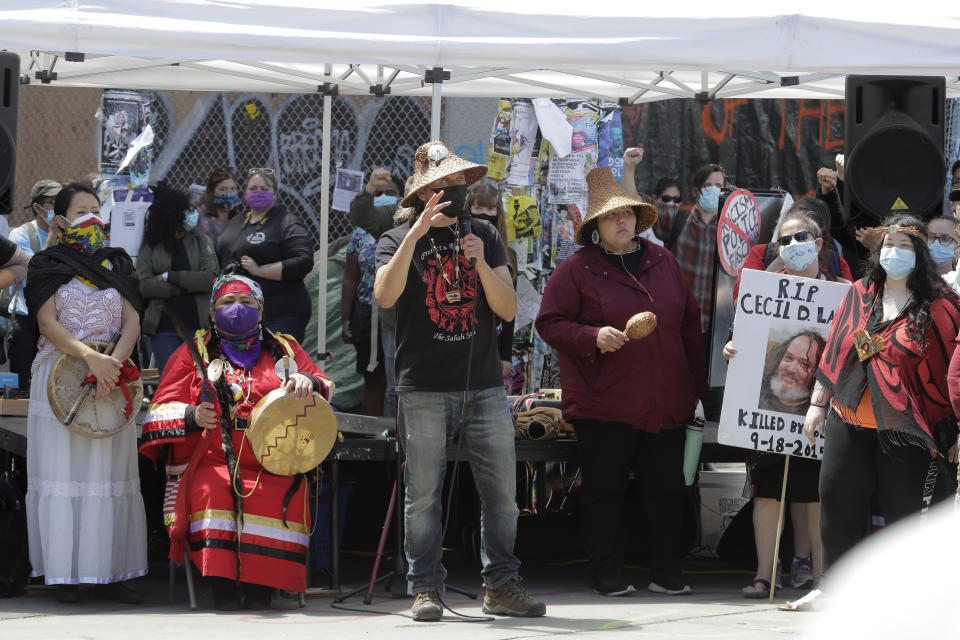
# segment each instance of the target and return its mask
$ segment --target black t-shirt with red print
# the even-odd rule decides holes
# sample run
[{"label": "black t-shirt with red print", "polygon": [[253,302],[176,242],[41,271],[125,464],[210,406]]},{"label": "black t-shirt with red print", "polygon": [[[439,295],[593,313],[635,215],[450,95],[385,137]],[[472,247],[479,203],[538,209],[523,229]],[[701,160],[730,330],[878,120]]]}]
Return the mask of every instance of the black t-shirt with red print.
[{"label": "black t-shirt with red print", "polygon": [[[416,244],[405,288],[396,304],[397,318],[396,386],[397,390],[458,391],[466,388],[466,369],[471,337],[473,351],[469,389],[481,389],[502,386],[503,382],[497,346],[497,319],[487,302],[474,269],[461,252],[455,254],[455,226],[431,228]],[[495,228],[488,223],[473,219],[472,232],[483,241],[485,261],[493,269],[507,264],[505,249]],[[388,264],[416,219],[409,221],[381,235],[376,252],[376,268]],[[457,280],[455,255],[459,257],[459,286]],[[479,294],[475,317],[473,311],[474,298]],[[440,257],[439,264],[430,239]]]}]

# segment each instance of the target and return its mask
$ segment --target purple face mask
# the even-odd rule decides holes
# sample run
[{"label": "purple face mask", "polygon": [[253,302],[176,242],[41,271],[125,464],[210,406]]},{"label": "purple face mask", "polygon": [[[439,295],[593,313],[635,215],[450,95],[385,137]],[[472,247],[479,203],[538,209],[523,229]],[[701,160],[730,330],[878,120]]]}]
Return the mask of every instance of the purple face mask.
[{"label": "purple face mask", "polygon": [[215,310],[215,319],[218,330],[229,337],[244,337],[258,327],[258,309],[236,302]]},{"label": "purple face mask", "polygon": [[253,209],[257,211],[263,211],[269,208],[274,202],[275,198],[275,194],[272,192],[261,190],[256,190],[252,191],[248,191],[245,195],[245,199],[248,205]]},{"label": "purple face mask", "polygon": [[215,310],[215,324],[221,335],[221,344],[224,354],[234,364],[248,370],[252,370],[260,356],[261,350],[258,333],[258,309],[237,302]]}]

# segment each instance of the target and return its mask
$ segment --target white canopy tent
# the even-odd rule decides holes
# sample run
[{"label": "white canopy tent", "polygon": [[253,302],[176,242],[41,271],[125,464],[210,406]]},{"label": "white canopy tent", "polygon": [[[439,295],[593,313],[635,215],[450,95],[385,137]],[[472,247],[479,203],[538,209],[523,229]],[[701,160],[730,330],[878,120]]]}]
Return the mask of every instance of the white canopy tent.
[{"label": "white canopy tent", "polygon": [[444,96],[590,96],[639,102],[673,97],[841,97],[843,75],[847,73],[945,75],[952,91],[960,93],[960,18],[945,16],[944,3],[911,4],[909,13],[864,2],[835,3],[813,0],[772,7],[770,2],[611,3],[598,7],[588,3],[502,0],[406,3],[377,0],[357,0],[348,4],[326,0],[231,1],[203,0],[99,0],[9,0],[0,9],[0,46],[22,52],[30,78],[60,85],[199,90],[309,92],[326,82],[337,84],[341,94],[365,94],[378,85],[396,95],[427,95],[423,71],[438,66],[452,72]]},{"label": "white canopy tent", "polygon": [[[754,2],[592,3],[533,0],[467,0],[410,4],[378,0],[331,1],[327,0],[9,0],[0,5],[0,46],[21,55],[21,81],[66,86],[325,94],[323,114],[323,157],[329,158],[331,94],[433,95],[432,138],[439,138],[440,96],[598,97],[629,104],[677,97],[707,99],[738,97],[843,98],[844,74],[944,75],[950,97],[960,97],[960,18],[945,15],[945,2],[912,2],[909,9],[863,2]],[[326,263],[320,263],[321,306],[325,292]],[[330,203],[323,201],[320,226],[326,230]],[[324,161],[321,191],[329,187],[329,165]],[[320,313],[320,351],[325,349],[324,313]],[[327,234],[321,234],[321,255],[326,255]]]}]

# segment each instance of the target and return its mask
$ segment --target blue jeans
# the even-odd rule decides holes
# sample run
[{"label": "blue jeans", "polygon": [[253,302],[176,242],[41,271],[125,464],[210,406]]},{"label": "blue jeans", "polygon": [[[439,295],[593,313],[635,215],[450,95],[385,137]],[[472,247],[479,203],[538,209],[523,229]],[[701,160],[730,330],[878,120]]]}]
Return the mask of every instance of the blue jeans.
[{"label": "blue jeans", "polygon": [[384,416],[395,416],[397,413],[397,394],[395,388],[396,335],[396,329],[386,326],[380,323],[380,334],[384,367],[386,379],[386,386],[384,398]]},{"label": "blue jeans", "polygon": [[470,464],[481,501],[481,555],[484,583],[491,588],[498,588],[516,574],[520,564],[513,552],[517,528],[516,480],[514,431],[503,386],[478,391],[458,392],[400,391],[399,396],[403,427],[402,440],[406,456],[405,477],[405,551],[409,567],[407,579],[412,592],[443,591],[446,571],[441,562],[442,546],[441,497],[446,468],[446,446],[449,438],[455,442],[458,437],[461,411],[466,396],[462,450]]},{"label": "blue jeans", "polygon": [[183,344],[182,340],[176,332],[156,332],[151,338],[151,344],[154,360],[154,365],[157,370],[162,373],[164,367],[167,362],[173,353],[179,346]]}]

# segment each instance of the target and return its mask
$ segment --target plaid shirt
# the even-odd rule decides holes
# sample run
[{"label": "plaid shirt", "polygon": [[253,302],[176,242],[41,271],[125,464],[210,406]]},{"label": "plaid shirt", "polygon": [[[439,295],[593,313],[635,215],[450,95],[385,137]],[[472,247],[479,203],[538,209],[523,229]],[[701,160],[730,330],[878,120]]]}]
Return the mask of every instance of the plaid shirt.
[{"label": "plaid shirt", "polygon": [[[715,216],[711,222],[704,222],[697,208],[692,208],[676,241],[676,246],[671,249],[688,281],[700,307],[702,332],[706,332],[709,327],[714,295],[713,281],[715,260],[717,255],[717,223],[719,216]],[[677,209],[658,206],[657,235],[665,242],[669,239],[673,223],[679,213]]]}]

